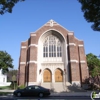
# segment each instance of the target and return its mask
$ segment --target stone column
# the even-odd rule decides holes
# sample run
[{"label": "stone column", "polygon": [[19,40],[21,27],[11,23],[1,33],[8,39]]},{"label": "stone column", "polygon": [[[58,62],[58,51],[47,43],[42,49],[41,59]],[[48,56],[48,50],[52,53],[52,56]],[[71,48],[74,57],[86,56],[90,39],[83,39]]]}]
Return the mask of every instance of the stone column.
[{"label": "stone column", "polygon": [[52,77],[52,83],[55,83],[55,76],[53,72]]}]

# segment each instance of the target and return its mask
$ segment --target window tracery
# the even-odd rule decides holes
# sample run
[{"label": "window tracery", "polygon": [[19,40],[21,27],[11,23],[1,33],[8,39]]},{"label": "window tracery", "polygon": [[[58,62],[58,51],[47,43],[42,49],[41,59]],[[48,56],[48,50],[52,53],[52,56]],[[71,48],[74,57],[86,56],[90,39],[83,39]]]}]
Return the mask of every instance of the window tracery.
[{"label": "window tracery", "polygon": [[62,57],[62,53],[61,42],[57,37],[53,35],[49,35],[49,36],[45,38],[43,45],[43,57]]}]

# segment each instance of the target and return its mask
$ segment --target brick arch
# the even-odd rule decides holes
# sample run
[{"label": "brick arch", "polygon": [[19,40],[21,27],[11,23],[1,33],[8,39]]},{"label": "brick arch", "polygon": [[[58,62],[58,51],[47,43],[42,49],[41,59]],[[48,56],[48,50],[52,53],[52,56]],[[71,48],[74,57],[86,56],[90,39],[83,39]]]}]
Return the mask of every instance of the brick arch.
[{"label": "brick arch", "polygon": [[43,75],[43,82],[52,82],[52,75],[51,71],[47,68],[45,70],[44,68]]},{"label": "brick arch", "polygon": [[63,71],[59,68],[58,67],[55,71],[55,82],[63,82]]},{"label": "brick arch", "polygon": [[[67,43],[66,39],[63,33],[55,29],[49,29],[45,31],[39,36],[38,43],[41,42],[43,41],[41,40],[45,40],[43,39],[52,33],[49,33],[50,31],[53,32],[53,35],[57,36],[60,40],[65,42],[66,43]],[[54,34],[55,33],[57,34]]]}]

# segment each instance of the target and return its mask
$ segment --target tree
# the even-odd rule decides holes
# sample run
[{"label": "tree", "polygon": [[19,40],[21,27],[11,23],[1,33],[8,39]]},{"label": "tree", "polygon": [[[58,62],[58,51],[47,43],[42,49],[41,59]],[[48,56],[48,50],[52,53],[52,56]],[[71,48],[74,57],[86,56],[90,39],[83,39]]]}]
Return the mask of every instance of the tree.
[{"label": "tree", "polygon": [[10,83],[12,80],[12,76],[15,75],[16,77],[16,82],[17,80],[17,74],[18,70],[14,69],[13,70],[9,70],[9,72],[7,72],[7,79]]},{"label": "tree", "polygon": [[78,0],[81,4],[82,5],[81,10],[83,11],[85,19],[88,21],[86,22],[92,22],[93,23],[92,26],[91,26],[94,31],[100,31],[100,0]]},{"label": "tree", "polygon": [[97,59],[99,58],[91,53],[90,53],[86,55],[88,67],[89,67],[89,74],[90,72],[89,83],[91,84],[91,88],[94,89],[100,89],[100,59]]},{"label": "tree", "polygon": [[87,62],[89,69],[90,75],[94,77],[100,74],[100,59],[96,58],[98,57],[96,56],[91,53],[90,53],[86,55],[87,61]]},{"label": "tree", "polygon": [[13,60],[9,54],[5,51],[0,51],[0,69],[2,69],[3,73],[7,73],[9,70],[9,68],[13,68],[13,63],[12,65]]},{"label": "tree", "polygon": [[0,14],[2,15],[6,12],[12,13],[12,10],[16,3],[17,3],[21,1],[26,1],[24,0],[0,0]]}]

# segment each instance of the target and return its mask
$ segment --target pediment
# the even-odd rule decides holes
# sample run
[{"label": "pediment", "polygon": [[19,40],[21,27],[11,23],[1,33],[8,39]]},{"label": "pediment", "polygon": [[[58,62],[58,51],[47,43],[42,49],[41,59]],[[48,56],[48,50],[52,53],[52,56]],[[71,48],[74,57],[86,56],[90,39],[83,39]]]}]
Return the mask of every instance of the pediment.
[{"label": "pediment", "polygon": [[[52,20],[50,20],[37,30],[35,32],[31,32],[31,33],[35,33],[38,32],[38,31],[43,29],[43,30],[47,29],[45,30],[56,29],[57,28],[58,30],[58,28],[61,29],[65,30],[69,33],[73,31],[70,31],[65,28],[61,25],[59,24],[55,21],[51,19]],[[44,27],[45,27],[45,28],[44,29]]]}]

